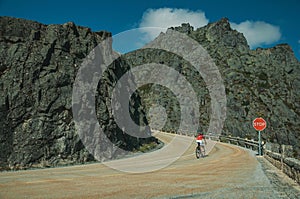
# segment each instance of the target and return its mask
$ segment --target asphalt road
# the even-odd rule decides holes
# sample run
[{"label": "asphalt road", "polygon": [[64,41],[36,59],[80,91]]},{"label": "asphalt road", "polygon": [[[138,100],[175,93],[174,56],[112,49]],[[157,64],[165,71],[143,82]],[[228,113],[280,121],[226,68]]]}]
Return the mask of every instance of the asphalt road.
[{"label": "asphalt road", "polygon": [[[174,135],[158,133],[157,137],[166,143],[170,143],[166,147],[151,153],[121,160],[117,160],[104,164],[99,163],[66,167],[0,173],[0,198],[299,198],[300,189],[297,185],[287,178],[281,176],[279,171],[250,152],[241,148],[226,144],[209,141],[207,148],[208,156],[201,159],[196,159],[194,154],[195,144],[193,138],[178,136],[174,140]],[[272,182],[277,181],[285,185],[279,187],[278,184]]]}]

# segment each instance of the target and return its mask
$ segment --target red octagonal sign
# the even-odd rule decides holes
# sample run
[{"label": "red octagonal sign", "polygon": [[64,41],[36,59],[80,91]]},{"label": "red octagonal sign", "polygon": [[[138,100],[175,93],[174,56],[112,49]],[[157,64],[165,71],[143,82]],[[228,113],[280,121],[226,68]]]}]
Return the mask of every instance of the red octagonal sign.
[{"label": "red octagonal sign", "polygon": [[265,120],[262,118],[257,118],[253,120],[253,126],[257,131],[261,131],[265,129],[267,124]]}]

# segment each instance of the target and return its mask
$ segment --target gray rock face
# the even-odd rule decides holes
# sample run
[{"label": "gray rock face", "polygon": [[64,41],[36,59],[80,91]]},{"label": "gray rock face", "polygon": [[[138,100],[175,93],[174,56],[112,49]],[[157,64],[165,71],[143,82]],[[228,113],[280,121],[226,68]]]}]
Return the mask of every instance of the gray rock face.
[{"label": "gray rock face", "polygon": [[[224,20],[207,26],[201,30],[206,32],[207,38],[218,38],[217,42],[201,43],[208,51],[219,67],[225,82],[227,98],[227,119],[225,124],[224,133],[244,137],[256,138],[257,134],[252,125],[252,120],[257,117],[263,117],[267,122],[267,127],[262,134],[264,140],[273,143],[291,145],[294,147],[295,157],[300,157],[300,122],[299,118],[300,94],[300,88],[299,84],[300,78],[300,63],[295,57],[293,52],[287,44],[283,44],[267,49],[263,49],[249,50],[245,40],[240,33],[229,28],[228,21]],[[211,33],[212,29],[218,30]],[[220,37],[220,32],[224,35]]]},{"label": "gray rock face", "polygon": [[[262,133],[263,140],[270,143],[290,145],[293,147],[294,157],[300,157],[300,78],[300,63],[295,57],[293,52],[287,44],[283,44],[267,49],[258,48],[251,51],[243,34],[231,29],[228,19],[224,18],[217,22],[195,30],[188,24],[184,24],[180,27],[170,28],[186,34],[201,44],[207,51],[212,58],[219,69],[225,84],[227,101],[227,116],[223,130],[223,134],[257,139],[257,133],[252,126],[252,121],[257,117],[263,117],[267,122],[267,127]],[[128,65],[135,66],[146,63],[158,63],[167,65],[173,68],[186,78],[193,87],[197,95],[199,103],[200,119],[200,130],[207,131],[211,113],[211,101],[208,90],[200,74],[195,71],[191,65],[180,57],[164,51],[149,49],[144,49],[132,52],[125,55]],[[142,97],[146,107],[146,112],[151,112],[149,119],[159,117],[155,111],[151,111],[151,106],[161,106],[165,108],[167,115],[166,123],[163,129],[167,131],[176,131],[180,122],[180,109],[179,104],[174,95],[169,89],[158,85],[145,85],[140,91]]]},{"label": "gray rock face", "polygon": [[[0,127],[0,169],[17,169],[61,165],[86,162],[95,160],[94,156],[86,149],[75,129],[72,106],[72,87],[82,61],[97,44],[112,35],[107,32],[93,32],[87,28],[75,26],[72,22],[61,25],[45,25],[31,21],[6,17],[0,17]],[[246,40],[242,34],[232,29],[226,18],[196,30],[188,24],[184,24],[180,27],[175,27],[171,29],[187,34],[205,48],[214,61],[220,72],[224,81],[227,98],[227,115],[222,134],[252,138],[256,139],[257,133],[252,126],[252,120],[257,117],[262,117],[266,120],[268,125],[262,134],[264,140],[275,145],[287,144],[292,146],[294,157],[299,158],[300,154],[300,100],[300,64],[287,44],[278,45],[273,48],[250,50]],[[207,132],[211,114],[211,101],[210,94],[203,79],[197,70],[188,62],[177,55],[164,51],[152,49],[142,49],[124,55],[109,67],[97,89],[96,106],[97,118],[105,133],[116,147],[108,147],[104,149],[105,154],[101,159],[115,158],[119,153],[118,148],[130,151],[139,148],[142,144],[157,141],[152,138],[140,139],[125,133],[116,125],[110,106],[111,91],[119,78],[133,67],[143,64],[152,63],[164,64],[173,68],[186,78],[195,91],[199,102],[200,124],[200,130]],[[141,87],[130,97],[130,115],[136,124],[144,125],[149,122],[160,122],[161,109],[152,107],[163,107],[167,113],[163,130],[175,132],[179,126],[181,118],[181,108],[174,94],[168,88],[154,84],[149,84]],[[107,45],[106,50],[112,53],[111,45]]]},{"label": "gray rock face", "polygon": [[[78,70],[82,61],[98,43],[111,36],[109,32],[92,32],[89,28],[79,27],[70,22],[62,25],[45,25],[31,21],[6,17],[0,17],[0,136],[0,169],[19,169],[33,167],[39,167],[81,163],[94,160],[93,155],[87,151],[75,130],[72,108],[72,87]],[[108,106],[110,102],[110,96],[104,94],[110,90],[122,73],[126,72],[129,68],[118,60],[106,71],[106,77],[98,87],[97,104],[97,114],[100,126],[105,126],[104,132],[115,145],[130,152],[145,143],[156,141],[152,138],[140,139],[127,135],[114,123],[112,112]],[[137,92],[131,99],[130,104],[132,108],[131,115],[136,124],[144,125],[147,123]],[[106,155],[101,159],[116,158],[116,148],[106,148]],[[111,45],[107,45],[106,50],[112,53]]]}]

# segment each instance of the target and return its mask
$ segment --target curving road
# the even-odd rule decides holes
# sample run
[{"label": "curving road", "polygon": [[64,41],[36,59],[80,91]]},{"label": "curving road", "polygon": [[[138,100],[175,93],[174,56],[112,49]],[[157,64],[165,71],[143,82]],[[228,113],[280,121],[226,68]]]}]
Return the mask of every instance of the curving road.
[{"label": "curving road", "polygon": [[[298,198],[300,188],[287,179],[280,178],[280,183],[286,185],[286,187],[274,184],[270,178],[270,174],[274,176],[278,171],[263,160],[255,157],[252,153],[241,148],[226,144],[209,141],[207,148],[209,155],[202,159],[196,160],[194,153],[194,149],[196,145],[191,138],[183,136],[178,136],[174,140],[174,135],[159,133],[156,136],[169,145],[157,151],[148,154],[121,160],[117,160],[103,164],[100,163],[57,168],[0,173],[0,198],[192,198]],[[180,154],[181,149],[187,149],[186,152],[179,157],[172,154]],[[170,159],[176,161],[168,165]],[[148,161],[150,157],[152,161]]]}]

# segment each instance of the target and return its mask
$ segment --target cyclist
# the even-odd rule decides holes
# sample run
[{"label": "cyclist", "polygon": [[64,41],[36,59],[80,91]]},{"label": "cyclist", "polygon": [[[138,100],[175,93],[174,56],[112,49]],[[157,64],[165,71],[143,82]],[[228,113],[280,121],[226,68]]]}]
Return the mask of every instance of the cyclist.
[{"label": "cyclist", "polygon": [[199,148],[200,146],[200,150],[204,153],[202,154],[205,155],[205,146],[207,143],[204,135],[202,134],[204,133],[198,132],[198,136],[196,137],[196,141],[198,145]]}]

